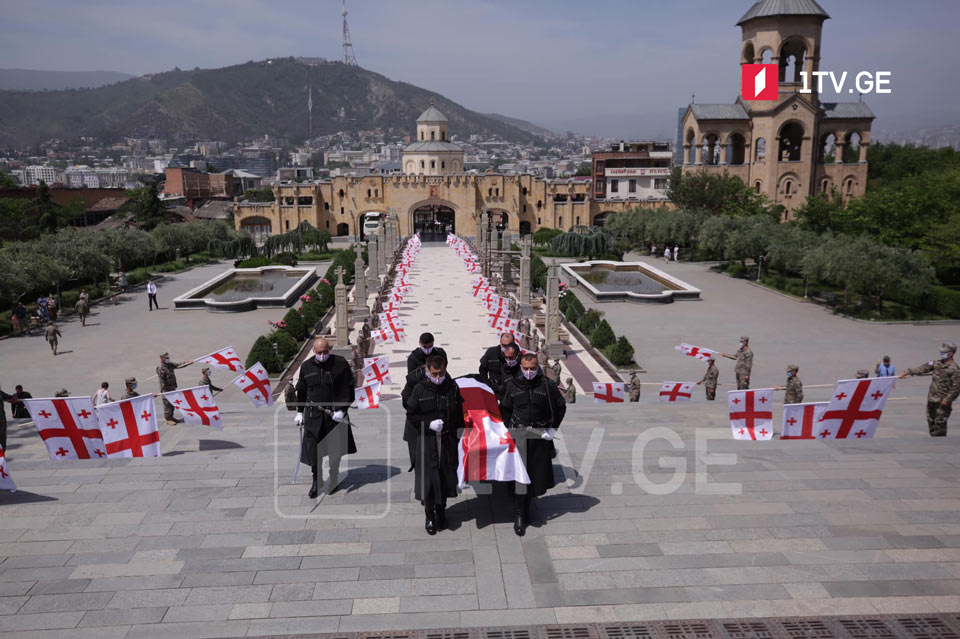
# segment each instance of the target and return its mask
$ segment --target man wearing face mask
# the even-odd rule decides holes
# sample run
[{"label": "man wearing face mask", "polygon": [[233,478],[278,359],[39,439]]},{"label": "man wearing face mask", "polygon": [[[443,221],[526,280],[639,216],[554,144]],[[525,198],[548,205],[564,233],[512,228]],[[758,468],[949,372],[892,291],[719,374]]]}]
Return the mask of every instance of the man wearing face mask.
[{"label": "man wearing face mask", "polygon": [[480,381],[489,386],[499,398],[503,389],[503,369],[505,362],[504,350],[507,345],[516,343],[511,333],[501,333],[499,346],[493,346],[487,349],[480,361],[479,370],[479,377]]},{"label": "man wearing face mask", "polygon": [[121,396],[121,400],[137,397],[140,395],[136,390],[137,386],[137,381],[135,377],[129,377],[125,379],[125,392]]},{"label": "man wearing face mask", "polygon": [[947,422],[952,410],[952,404],[960,393],[960,368],[954,360],[957,346],[952,343],[944,343],[941,347],[938,361],[932,361],[915,368],[910,368],[898,377],[903,378],[910,376],[932,374],[932,378],[928,393],[926,414],[930,436],[947,436]]},{"label": "man wearing face mask", "polygon": [[425,507],[425,528],[428,534],[433,535],[446,527],[445,511],[447,498],[457,495],[458,437],[464,426],[463,417],[463,400],[456,382],[446,374],[446,362],[437,354],[427,358],[424,375],[411,390],[404,403],[408,408],[408,417],[417,427],[415,490],[415,496]]},{"label": "man wearing face mask", "polygon": [[424,366],[429,356],[433,355],[437,355],[443,358],[445,365],[448,361],[447,355],[443,348],[434,345],[434,337],[432,333],[426,332],[419,337],[419,346],[412,351],[407,359],[407,368],[408,374]]},{"label": "man wearing face mask", "polygon": [[786,390],[784,401],[785,404],[796,404],[803,403],[803,386],[797,375],[798,373],[798,366],[791,364],[787,366],[786,375],[786,387],[777,386],[773,390]]},{"label": "man wearing face mask", "polygon": [[515,533],[522,537],[530,520],[530,504],[533,496],[540,496],[556,485],[552,461],[555,450],[553,440],[565,414],[566,405],[556,383],[548,379],[541,373],[537,356],[529,353],[521,357],[521,375],[507,381],[500,405],[503,420],[515,442],[531,481],[529,485],[514,482]]},{"label": "man wearing face mask", "polygon": [[[193,361],[182,363],[176,363],[172,362],[168,352],[160,354],[160,365],[157,366],[156,371],[160,386],[160,393],[172,391],[177,389],[177,382],[175,370],[190,365]],[[174,425],[178,423],[182,423],[183,419],[176,419],[174,415],[174,407],[164,396],[162,400],[164,408],[164,412],[165,420],[168,425]]]},{"label": "man wearing face mask", "polygon": [[329,457],[329,482],[326,487],[326,493],[333,494],[339,483],[339,470],[340,460],[343,455],[356,453],[357,449],[349,422],[345,420],[348,409],[354,398],[354,378],[347,362],[342,356],[330,354],[330,346],[327,340],[321,337],[313,343],[313,357],[309,358],[301,365],[296,390],[298,403],[295,424],[304,426],[300,462],[311,466],[313,479],[309,497],[315,499],[323,482],[322,473],[322,457]]},{"label": "man wearing face mask", "polygon": [[[507,345],[503,348],[504,360],[501,370],[501,389],[504,389],[508,381],[521,376],[521,365],[520,367],[521,352],[519,347],[515,342]],[[498,396],[498,400],[502,398],[502,393]]]},{"label": "man wearing face mask", "polygon": [[735,355],[731,355],[726,353],[722,353],[723,356],[735,360],[735,372],[738,391],[749,389],[749,383],[753,360],[753,354],[749,347],[749,338],[745,336],[741,336],[739,344],[739,349]]}]

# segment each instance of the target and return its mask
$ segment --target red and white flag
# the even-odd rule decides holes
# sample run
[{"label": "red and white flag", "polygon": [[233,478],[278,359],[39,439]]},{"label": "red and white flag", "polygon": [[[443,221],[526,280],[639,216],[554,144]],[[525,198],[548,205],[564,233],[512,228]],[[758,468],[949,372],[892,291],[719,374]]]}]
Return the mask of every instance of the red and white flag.
[{"label": "red and white flag", "polygon": [[393,312],[398,312],[400,307],[398,303],[391,301],[384,305],[384,311],[388,313]]},{"label": "red and white flag", "polygon": [[784,409],[781,439],[816,439],[815,431],[829,402],[816,402],[814,403],[792,404],[785,405]]},{"label": "red and white flag", "polygon": [[173,406],[181,411],[185,423],[189,424],[209,426],[221,431],[223,427],[218,407],[208,386],[195,387],[162,393],[163,397],[169,401]]},{"label": "red and white flag", "polygon": [[355,400],[359,409],[374,409],[379,408],[379,403],[381,388],[381,382],[374,382],[355,389]]},{"label": "red and white flag", "polygon": [[877,378],[842,380],[838,382],[821,419],[818,424],[816,435],[818,439],[873,438],[886,401],[897,379],[896,377],[879,377]]},{"label": "red and white flag", "polygon": [[52,460],[75,459],[93,459],[106,457],[106,449],[94,409],[91,397],[69,397],[67,398],[43,398],[22,400],[25,404],[45,445]]},{"label": "red and white flag", "polygon": [[145,395],[98,406],[97,413],[108,458],[160,457],[162,453],[159,441],[160,439],[153,395]]},{"label": "red and white flag", "polygon": [[695,383],[685,382],[666,381],[661,386],[659,397],[659,402],[678,402],[691,400],[694,384]]},{"label": "red and white flag", "polygon": [[379,384],[387,384],[391,383],[390,372],[386,357],[378,358],[369,365],[364,367],[362,371],[364,379],[364,384],[369,384],[375,382]]},{"label": "red and white flag", "polygon": [[509,332],[512,334],[519,331],[519,320],[515,319],[511,319],[508,317],[502,317],[496,320],[491,323],[491,327],[500,332]]},{"label": "red and white flag", "polygon": [[377,345],[381,344],[392,343],[396,341],[394,331],[386,329],[376,329],[371,332],[371,336]]},{"label": "red and white flag", "polygon": [[273,405],[273,398],[271,392],[271,387],[268,373],[261,363],[258,362],[231,383],[237,387],[254,403],[255,407],[266,405],[268,406]]},{"label": "red and white flag", "polygon": [[380,330],[389,333],[392,341],[400,342],[406,337],[402,323],[398,319],[395,323],[386,323]]},{"label": "red and white flag", "polygon": [[381,312],[378,316],[380,324],[385,324],[391,321],[395,321],[399,320],[399,314],[396,310],[389,312]]},{"label": "red and white flag", "polygon": [[389,361],[387,355],[381,355],[379,356],[369,357],[365,357],[363,361],[364,367],[370,366],[373,362],[378,362],[381,369],[385,369],[389,367]]},{"label": "red and white flag", "polygon": [[231,345],[216,352],[196,360],[196,363],[207,364],[215,368],[237,372],[242,371],[244,367],[240,359]]},{"label": "red and white flag", "polygon": [[593,389],[594,403],[624,403],[626,395],[626,383],[621,382],[613,383],[593,382]]},{"label": "red and white flag", "polygon": [[682,351],[687,355],[701,361],[707,361],[712,358],[717,354],[717,351],[685,343],[681,343],[681,345],[675,346],[675,350]]},{"label": "red and white flag", "polygon": [[4,449],[0,446],[0,490],[7,490],[11,492],[16,492],[16,486],[10,474],[6,461]]},{"label": "red and white flag", "polygon": [[734,439],[741,440],[772,440],[773,430],[772,422],[773,388],[749,390],[734,390],[728,391],[728,404],[730,420]]},{"label": "red and white flag", "polygon": [[458,446],[458,484],[461,489],[469,482],[484,481],[514,481],[529,485],[530,479],[512,436],[503,423],[496,397],[490,387],[472,378],[465,377],[456,379],[464,402],[464,430]]}]

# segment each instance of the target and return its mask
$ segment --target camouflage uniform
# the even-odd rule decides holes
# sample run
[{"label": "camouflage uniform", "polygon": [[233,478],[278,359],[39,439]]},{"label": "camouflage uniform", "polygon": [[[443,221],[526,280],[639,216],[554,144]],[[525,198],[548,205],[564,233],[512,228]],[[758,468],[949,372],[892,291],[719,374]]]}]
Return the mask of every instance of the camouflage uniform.
[{"label": "camouflage uniform", "polygon": [[559,384],[561,380],[562,368],[559,360],[555,360],[553,365],[549,367],[552,374],[552,379]]},{"label": "camouflage uniform", "polygon": [[576,390],[573,378],[568,378],[566,387],[564,391],[564,398],[567,404],[571,404],[576,402]]},{"label": "camouflage uniform", "polygon": [[123,400],[139,396],[140,394],[133,390],[133,387],[137,382],[136,378],[133,377],[125,379],[126,390],[120,399]]},{"label": "camouflage uniform", "polygon": [[859,369],[856,374],[856,379],[864,379],[869,378],[869,371],[865,369]]},{"label": "camouflage uniform", "polygon": [[710,360],[705,374],[699,383],[705,385],[706,400],[715,400],[718,383],[719,371],[714,361]]},{"label": "camouflage uniform", "polygon": [[88,303],[83,299],[79,299],[75,306],[75,309],[79,317],[80,317],[82,326],[85,326],[86,317],[89,313]]},{"label": "camouflage uniform", "polygon": [[737,387],[738,390],[745,390],[749,388],[749,378],[751,373],[753,361],[753,354],[749,346],[748,340],[744,340],[744,345],[737,351],[735,359],[735,371]]},{"label": "camouflage uniform", "polygon": [[57,354],[58,338],[63,336],[55,324],[51,323],[45,328],[45,338],[48,342],[55,357]]},{"label": "camouflage uniform", "polygon": [[[947,422],[952,410],[952,403],[960,393],[960,368],[952,359],[948,361],[932,361],[918,367],[908,369],[904,375],[921,375],[932,374],[932,380],[928,392],[926,412],[930,436],[947,436]],[[951,352],[955,353],[956,347],[951,344],[944,344],[942,347],[945,352]]]},{"label": "camouflage uniform", "polygon": [[[161,393],[172,391],[177,389],[177,382],[175,370],[183,365],[175,363],[169,360],[169,355],[165,352],[161,357],[167,357],[166,361],[157,366],[156,371],[160,386]],[[178,423],[174,416],[174,407],[165,397],[163,398],[164,415],[167,422]]]},{"label": "camouflage uniform", "polygon": [[641,394],[641,383],[635,372],[631,374],[629,385],[629,402],[638,402]]},{"label": "camouflage uniform", "polygon": [[785,404],[798,404],[803,402],[803,386],[801,380],[797,377],[798,367],[791,364],[787,369],[792,372],[786,383]]},{"label": "camouflage uniform", "polygon": [[206,371],[202,373],[201,379],[197,386],[208,386],[211,393],[218,392],[222,391],[223,389],[214,385],[211,380],[209,376],[209,372]]}]

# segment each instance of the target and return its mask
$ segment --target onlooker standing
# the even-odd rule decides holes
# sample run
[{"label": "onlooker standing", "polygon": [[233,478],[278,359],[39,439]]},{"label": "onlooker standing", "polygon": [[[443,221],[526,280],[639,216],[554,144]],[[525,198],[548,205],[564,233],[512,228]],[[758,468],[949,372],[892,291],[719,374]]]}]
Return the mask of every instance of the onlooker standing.
[{"label": "onlooker standing", "polygon": [[121,293],[125,292],[125,291],[128,286],[128,280],[125,272],[121,270],[118,275],[117,282]]},{"label": "onlooker standing", "polygon": [[45,323],[50,321],[50,316],[48,310],[48,301],[46,297],[41,294],[37,300],[38,312],[42,321]]},{"label": "onlooker standing", "polygon": [[25,330],[26,322],[26,310],[21,302],[17,302],[11,317],[15,336],[20,334]]},{"label": "onlooker standing", "polygon": [[664,257],[666,261],[670,261],[671,259],[671,250],[669,246],[668,245],[665,249],[664,253]]},{"label": "onlooker standing", "polygon": [[891,377],[896,376],[896,369],[891,363],[891,359],[889,355],[883,357],[882,364],[878,361],[875,371],[877,377]]},{"label": "onlooker standing", "polygon": [[652,243],[651,246],[650,254],[652,257],[656,257],[658,255],[657,251],[657,247],[655,243]]},{"label": "onlooker standing", "polygon": [[7,426],[5,410],[3,403],[4,401],[9,402],[15,406],[20,405],[18,399],[13,395],[8,394],[0,390],[0,446],[6,451],[7,443]]},{"label": "onlooker standing", "polygon": [[159,307],[157,300],[157,288],[154,282],[152,280],[147,282],[148,303],[150,311],[154,310],[153,309],[155,305],[158,311]]},{"label": "onlooker standing", "polygon": [[83,290],[82,288],[80,295],[78,299],[83,301],[89,305],[89,295],[84,288]]},{"label": "onlooker standing", "polygon": [[14,419],[20,419],[24,418],[29,419],[30,415],[26,408],[26,404],[22,400],[27,399],[31,399],[32,395],[28,392],[24,391],[22,385],[16,385],[13,397],[20,401],[12,405],[12,413]]},{"label": "onlooker standing", "polygon": [[110,403],[114,401],[109,392],[109,382],[104,381],[93,397],[93,402],[94,406]]},{"label": "onlooker standing", "polygon": [[675,244],[674,246],[673,253],[673,261],[678,262],[679,260],[679,246]]},{"label": "onlooker standing", "polygon": [[51,321],[45,329],[45,339],[49,343],[54,356],[57,356],[58,340],[62,335],[55,323]]},{"label": "onlooker standing", "polygon": [[82,326],[85,326],[85,322],[86,318],[89,313],[89,309],[86,301],[82,296],[78,300],[76,304],[75,309],[79,317],[80,317]]},{"label": "onlooker standing", "polygon": [[49,317],[51,322],[55,322],[57,319],[57,298],[53,294],[47,295],[47,302]]}]

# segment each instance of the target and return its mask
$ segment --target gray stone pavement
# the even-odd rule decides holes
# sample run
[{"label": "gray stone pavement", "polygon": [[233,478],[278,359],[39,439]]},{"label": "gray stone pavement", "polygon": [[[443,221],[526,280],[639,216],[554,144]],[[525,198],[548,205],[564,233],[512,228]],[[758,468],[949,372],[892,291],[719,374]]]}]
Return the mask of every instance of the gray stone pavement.
[{"label": "gray stone pavement", "polygon": [[[534,524],[522,539],[513,535],[509,506],[501,490],[468,489],[449,505],[451,530],[427,537],[420,505],[413,501],[398,401],[386,401],[381,411],[353,412],[360,454],[351,457],[342,490],[315,503],[307,498],[306,476],[291,484],[298,444],[290,413],[281,406],[271,411],[225,397],[223,433],[186,426],[162,427],[163,458],[51,463],[31,425],[13,427],[10,469],[21,491],[0,494],[0,637],[216,637],[681,618],[946,612],[960,610],[960,526],[956,437],[929,439],[921,419],[925,385],[904,381],[886,411],[876,440],[733,442],[723,403],[592,405],[582,400],[569,408],[558,444],[557,470],[566,480],[534,505]],[[724,334],[716,319],[698,311],[708,302],[652,308],[672,314],[670,321],[650,324],[670,350],[680,321],[707,336]],[[926,343],[928,327],[883,327],[898,344]],[[838,325],[838,336],[822,334],[823,352],[843,354],[851,335]],[[773,317],[784,316],[794,303],[758,290]],[[727,291],[753,300],[753,288],[736,281]],[[447,331],[445,342],[455,347],[456,331]]]}]

